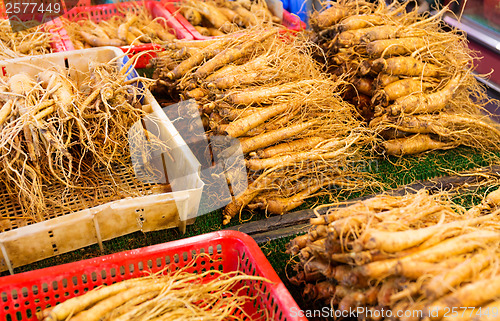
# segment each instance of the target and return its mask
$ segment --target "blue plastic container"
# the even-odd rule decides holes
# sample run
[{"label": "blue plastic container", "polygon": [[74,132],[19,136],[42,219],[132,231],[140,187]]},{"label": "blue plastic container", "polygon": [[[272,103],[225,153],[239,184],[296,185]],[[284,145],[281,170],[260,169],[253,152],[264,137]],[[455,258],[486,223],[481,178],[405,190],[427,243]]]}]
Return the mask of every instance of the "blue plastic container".
[{"label": "blue plastic container", "polygon": [[281,0],[283,4],[283,8],[291,13],[296,15],[303,21],[307,23],[308,13],[308,7],[307,0]]}]

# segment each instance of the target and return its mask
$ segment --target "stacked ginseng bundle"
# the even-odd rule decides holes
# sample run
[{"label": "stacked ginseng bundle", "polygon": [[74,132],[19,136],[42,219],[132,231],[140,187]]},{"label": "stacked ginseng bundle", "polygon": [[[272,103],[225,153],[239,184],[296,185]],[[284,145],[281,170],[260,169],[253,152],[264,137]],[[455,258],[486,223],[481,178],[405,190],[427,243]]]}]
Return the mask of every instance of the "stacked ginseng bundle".
[{"label": "stacked ginseng bundle", "polygon": [[70,38],[76,49],[104,46],[142,45],[151,43],[162,44],[170,42],[177,37],[165,27],[165,19],[160,17],[154,18],[146,7],[137,5],[132,7],[122,8],[118,6],[118,10],[126,13],[122,16],[114,16],[107,20],[102,20],[96,23],[90,19],[80,19],[83,17],[76,16],[80,20],[74,21],[62,18],[64,27],[67,31]]},{"label": "stacked ginseng bundle", "polygon": [[37,55],[51,52],[51,41],[59,41],[59,39],[53,39],[54,35],[46,30],[35,21],[28,21],[24,23],[26,30],[22,30],[14,33],[8,19],[0,19],[0,58],[7,59],[14,58],[26,55]]},{"label": "stacked ginseng bundle", "polygon": [[255,28],[231,35],[203,41],[177,41],[156,59],[156,92],[158,96],[169,95],[174,99],[196,99],[209,136],[226,136],[238,139],[246,161],[249,183],[247,190],[234,198],[224,211],[224,220],[226,224],[244,208],[255,209],[259,208],[273,214],[282,214],[303,204],[305,199],[327,192],[327,187],[338,186],[346,190],[362,189],[371,183],[364,174],[357,173],[353,164],[360,154],[356,151],[369,136],[361,128],[353,106],[341,100],[338,93],[342,81],[322,74],[319,66],[310,53],[312,44],[301,37],[296,37],[277,28],[261,30]]},{"label": "stacked ginseng bundle", "polygon": [[418,153],[434,149],[447,149],[462,145],[478,148],[498,150],[499,129],[481,111],[488,100],[485,91],[473,76],[474,53],[467,47],[466,36],[456,30],[446,30],[441,21],[445,8],[433,16],[418,14],[416,9],[409,12],[405,6],[395,2],[388,5],[382,1],[375,3],[353,0],[342,1],[332,3],[329,8],[312,15],[310,21],[313,31],[312,39],[323,50],[317,55],[319,60],[324,63],[328,71],[337,75],[344,75],[349,84],[343,98],[354,103],[370,128],[381,138],[377,146],[387,154],[400,156]]},{"label": "stacked ginseng bundle", "polygon": [[234,32],[242,29],[249,28],[268,23],[281,23],[280,19],[272,14],[265,1],[249,1],[245,0],[227,1],[211,1],[189,0],[183,0],[177,4],[180,8],[180,12],[194,27],[202,36],[219,36]]},{"label": "stacked ginseng bundle", "polygon": [[[133,179],[137,187],[121,186],[114,177],[121,167],[128,175],[133,174],[128,143],[131,126],[147,115],[140,101],[144,90],[126,83],[132,59],[122,69],[114,64],[92,63],[88,72],[65,69],[57,65],[48,66],[45,70],[32,66],[38,73],[31,75],[22,73],[0,77],[0,86],[2,93],[0,97],[0,187],[4,192],[4,197],[20,207],[20,212],[13,218],[10,214],[6,220],[19,220],[24,225],[46,220],[51,213],[61,209],[65,210],[77,200],[84,206],[94,206],[98,203],[135,195],[134,190],[145,184]],[[166,149],[163,143],[155,139],[153,134],[149,133],[153,144]],[[3,226],[8,228],[10,224],[1,220]]]},{"label": "stacked ginseng bundle", "polygon": [[[332,209],[324,215],[311,219],[312,226],[308,233],[297,237],[289,243],[288,252],[297,256],[299,261],[295,266],[297,274],[290,280],[304,287],[303,296],[310,300],[320,300],[342,311],[363,309],[364,313],[357,316],[363,319],[376,320],[390,309],[391,320],[442,319],[447,311],[456,311],[460,313],[448,313],[445,319],[462,320],[480,320],[499,319],[498,308],[500,304],[500,274],[498,270],[500,237],[500,189],[487,195],[481,204],[466,210],[453,203],[445,193],[430,195],[424,191],[402,197],[382,195],[344,207]],[[474,311],[463,313],[463,307],[475,307]]]}]

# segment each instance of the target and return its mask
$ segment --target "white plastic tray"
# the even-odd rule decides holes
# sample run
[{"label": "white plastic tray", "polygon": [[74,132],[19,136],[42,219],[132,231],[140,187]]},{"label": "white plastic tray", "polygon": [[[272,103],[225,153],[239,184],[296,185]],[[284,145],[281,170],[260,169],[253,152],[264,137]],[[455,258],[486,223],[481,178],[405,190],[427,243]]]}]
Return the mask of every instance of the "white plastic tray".
[{"label": "white plastic tray", "polygon": [[[196,217],[203,187],[199,174],[200,165],[182,138],[149,91],[145,91],[144,104],[150,104],[153,110],[152,116],[160,139],[168,144],[172,158],[164,157],[164,163],[173,192],[124,199],[76,212],[66,214],[38,223],[13,229],[0,234],[0,271],[8,270],[13,274],[13,268],[98,243],[102,249],[102,242],[137,231],[151,231],[177,227],[184,233],[186,223]],[[123,65],[128,59],[120,49],[112,47],[96,48],[0,61],[0,72],[4,75],[11,75],[22,72],[28,74],[35,75],[42,69],[55,63],[61,66],[70,68],[72,77],[78,77],[79,72],[87,72],[91,61],[105,63],[116,57],[123,57],[116,62]],[[7,210],[5,204],[0,203],[0,212]],[[137,75],[134,70],[128,77],[130,79]]]}]

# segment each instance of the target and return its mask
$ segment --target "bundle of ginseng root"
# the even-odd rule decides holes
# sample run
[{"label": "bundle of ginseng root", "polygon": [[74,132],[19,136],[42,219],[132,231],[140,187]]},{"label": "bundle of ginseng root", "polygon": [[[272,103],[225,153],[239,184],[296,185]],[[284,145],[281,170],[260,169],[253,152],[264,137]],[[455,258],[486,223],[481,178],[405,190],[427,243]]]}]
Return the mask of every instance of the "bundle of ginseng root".
[{"label": "bundle of ginseng root", "polygon": [[[498,320],[500,303],[500,274],[498,267],[500,256],[500,189],[488,194],[481,204],[466,210],[456,205],[443,193],[431,195],[423,190],[415,194],[410,194],[403,197],[379,196],[341,208],[331,209],[324,215],[311,219],[312,226],[307,234],[296,237],[289,244],[287,252],[298,256],[299,261],[294,267],[297,273],[290,281],[304,287],[303,294],[306,299],[322,301],[342,311],[363,310],[358,316],[360,320],[381,320],[384,315],[387,320],[438,320],[442,319],[463,320]],[[465,312],[463,307],[471,307]]]},{"label": "bundle of ginseng root", "polygon": [[36,55],[50,53],[51,51],[51,41],[57,41],[57,39],[53,39],[54,34],[43,30],[36,21],[29,21],[24,23],[26,26],[26,30],[15,32],[13,32],[8,19],[0,19],[0,58],[8,59],[28,55]]},{"label": "bundle of ginseng root", "polygon": [[248,28],[258,26],[267,23],[281,23],[280,19],[272,14],[265,1],[250,1],[246,0],[226,1],[219,1],[184,0],[177,3],[180,7],[179,11],[194,27],[202,36],[218,36],[237,31],[243,28]]},{"label": "bundle of ginseng root", "polygon": [[[133,60],[120,70],[112,61],[108,64],[90,63],[88,72],[65,69],[55,65],[32,75],[21,73],[0,79],[0,167],[0,186],[5,202],[10,201],[14,206],[5,206],[0,219],[2,230],[45,220],[56,211],[78,210],[136,194],[143,184],[135,180],[137,188],[119,184],[115,172],[120,171],[133,178],[134,173],[129,161],[130,157],[128,146],[129,128],[146,115],[139,101],[142,91],[133,85],[126,85],[126,72]],[[34,70],[40,69],[33,65]]]},{"label": "bundle of ginseng root", "polygon": [[76,16],[72,20],[62,19],[65,28],[76,49],[106,46],[142,45],[152,43],[163,45],[172,41],[176,37],[173,33],[169,32],[165,19],[160,17],[154,18],[145,6],[134,6],[120,7],[119,3],[115,5],[119,13],[124,15],[116,15],[107,20],[101,20],[98,22],[91,21],[90,17],[86,17],[87,12],[82,12],[83,16]]},{"label": "bundle of ginseng root", "polygon": [[[244,310],[244,306],[255,301],[257,297],[265,295],[258,288],[258,284],[269,284],[270,281],[263,277],[248,275],[240,271],[236,271],[224,273],[218,270],[211,270],[200,273],[191,272],[195,266],[196,261],[192,261],[186,266],[175,271],[166,269],[149,276],[121,281],[108,286],[99,287],[79,296],[70,299],[56,306],[42,311],[40,319],[44,321],[60,321],[64,320],[83,321],[170,320],[250,320],[256,316],[248,315]],[[250,288],[253,295],[248,295]]]},{"label": "bundle of ginseng root", "polygon": [[302,204],[308,198],[321,193],[328,193],[328,187],[336,186],[346,190],[358,190],[371,184],[367,177],[357,172],[354,165],[360,154],[356,152],[367,136],[361,128],[352,104],[344,103],[339,97],[338,90],[341,80],[323,75],[310,53],[312,44],[301,38],[280,34],[280,29],[268,29],[261,31],[253,29],[232,35],[204,41],[177,41],[156,59],[156,92],[196,99],[210,136],[225,136],[239,139],[242,152],[245,156],[249,182],[248,188],[241,195],[236,195],[224,211],[224,225],[247,206],[251,209],[259,208],[273,214],[282,214]]},{"label": "bundle of ginseng root", "polygon": [[408,13],[405,7],[397,2],[387,5],[382,1],[371,3],[360,0],[342,0],[332,3],[329,8],[313,14],[310,21],[315,32],[311,38],[325,51],[317,57],[326,65],[329,72],[346,75],[349,85],[343,97],[355,104],[371,130],[381,138],[377,146],[387,154],[400,156],[419,153],[429,150],[453,148],[462,145],[482,149],[499,150],[500,129],[483,112],[484,106],[488,101],[485,90],[473,76],[474,54],[468,47],[466,36],[456,30],[446,30],[440,19],[447,8],[432,16],[417,14],[418,7]]}]

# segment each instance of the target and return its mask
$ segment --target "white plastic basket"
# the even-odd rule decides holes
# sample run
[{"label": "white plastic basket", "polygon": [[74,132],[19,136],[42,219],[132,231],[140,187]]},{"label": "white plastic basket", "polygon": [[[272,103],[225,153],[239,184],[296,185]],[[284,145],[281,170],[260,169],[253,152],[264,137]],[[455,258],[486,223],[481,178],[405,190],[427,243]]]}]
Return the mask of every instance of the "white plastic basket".
[{"label": "white plastic basket", "polygon": [[[152,113],[159,138],[169,146],[172,159],[165,157],[162,165],[168,172],[175,173],[169,181],[174,192],[127,198],[71,213],[60,213],[43,222],[17,227],[0,234],[0,271],[8,270],[13,274],[13,268],[25,265],[37,261],[98,243],[102,250],[102,242],[137,231],[151,231],[177,227],[184,233],[187,223],[192,223],[197,213],[203,187],[199,174],[200,165],[182,138],[149,91],[145,91],[143,103],[152,106]],[[43,68],[56,64],[71,71],[69,76],[78,77],[79,72],[88,72],[90,61],[105,63],[116,57],[122,57],[115,62],[123,65],[128,59],[120,49],[112,47],[96,48],[0,61],[0,71],[7,76],[22,72],[34,76]],[[0,197],[0,213],[4,215],[14,209],[12,204],[7,204]],[[133,69],[128,78],[138,76]]]}]

